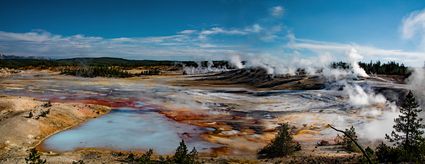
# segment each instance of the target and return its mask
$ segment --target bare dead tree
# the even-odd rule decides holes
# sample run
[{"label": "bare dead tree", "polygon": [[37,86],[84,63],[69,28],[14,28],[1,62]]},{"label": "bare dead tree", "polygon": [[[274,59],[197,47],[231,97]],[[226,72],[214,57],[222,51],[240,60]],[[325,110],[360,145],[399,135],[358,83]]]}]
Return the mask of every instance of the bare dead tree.
[{"label": "bare dead tree", "polygon": [[328,126],[338,132],[340,132],[344,134],[346,136],[353,142],[354,142],[356,146],[360,149],[363,154],[367,159],[369,164],[372,164],[372,162],[365,150],[359,145],[357,141],[353,139],[351,135],[347,134],[345,131],[337,129],[331,125],[329,123]]}]

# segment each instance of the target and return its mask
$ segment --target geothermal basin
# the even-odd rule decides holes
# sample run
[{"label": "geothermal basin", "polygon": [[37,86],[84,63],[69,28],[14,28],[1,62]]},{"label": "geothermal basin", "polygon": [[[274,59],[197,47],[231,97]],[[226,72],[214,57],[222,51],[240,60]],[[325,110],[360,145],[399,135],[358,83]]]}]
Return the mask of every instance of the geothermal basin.
[{"label": "geothermal basin", "polygon": [[331,129],[326,125],[331,124],[341,129],[355,126],[361,143],[368,143],[382,140],[387,132],[391,132],[393,119],[397,116],[395,105],[379,95],[362,89],[364,85],[385,86],[390,86],[383,82],[371,82],[367,80],[346,84],[343,90],[337,89],[303,90],[258,90],[237,86],[220,86],[174,85],[173,82],[194,77],[178,76],[170,76],[146,78],[113,79],[105,78],[84,78],[51,74],[20,74],[1,79],[0,94],[23,96],[30,96],[40,100],[49,100],[53,102],[80,102],[88,104],[97,104],[109,106],[113,109],[110,113],[88,121],[73,128],[54,134],[43,141],[38,147],[44,151],[64,152],[88,148],[92,148],[131,151],[143,151],[151,149],[160,154],[172,154],[182,138],[185,140],[190,148],[195,147],[199,152],[242,155],[255,153],[272,139],[275,133],[274,129],[279,123],[288,122],[294,127],[294,139],[300,142],[303,146],[303,150],[313,149],[317,142],[321,140],[333,140],[338,133]]}]

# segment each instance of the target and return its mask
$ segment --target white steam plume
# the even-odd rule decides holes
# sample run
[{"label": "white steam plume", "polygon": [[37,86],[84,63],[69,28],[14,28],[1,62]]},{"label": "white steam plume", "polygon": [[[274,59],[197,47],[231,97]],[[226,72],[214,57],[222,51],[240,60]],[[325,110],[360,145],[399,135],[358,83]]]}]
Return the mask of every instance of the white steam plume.
[{"label": "white steam plume", "polygon": [[244,68],[243,64],[242,63],[241,56],[237,54],[233,54],[235,55],[231,55],[230,58],[230,64],[231,64],[238,69],[240,69]]},{"label": "white steam plume", "polygon": [[298,69],[303,69],[306,73],[310,75],[314,75],[321,71],[324,76],[332,78],[340,79],[341,77],[354,76],[369,77],[365,70],[360,67],[358,63],[363,57],[358,53],[356,49],[352,48],[347,55],[346,59],[351,66],[352,70],[348,73],[347,70],[336,70],[329,67],[331,62],[335,59],[328,54],[324,54],[316,56],[303,57],[296,55],[285,55],[281,57],[266,54],[262,54],[246,55],[243,56],[246,62],[245,65],[242,64],[241,55],[231,55],[229,59],[230,64],[239,69],[247,67],[257,67],[264,68],[268,74],[278,75],[282,75],[286,74],[291,75],[296,75]]},{"label": "white steam plume", "polygon": [[362,126],[355,129],[359,132],[358,133],[361,138],[366,138],[373,141],[374,140],[383,140],[385,136],[385,134],[390,134],[393,129],[394,121],[394,119],[398,117],[399,113],[397,107],[394,103],[387,103],[383,110],[381,110],[374,108],[369,108],[363,109],[360,114],[368,118],[372,117],[375,119],[369,122],[368,122]]},{"label": "white steam plume", "polygon": [[425,106],[425,65],[424,68],[418,68],[414,69],[412,74],[411,74],[407,80],[407,84],[409,85],[409,89],[414,93],[417,99],[422,106],[423,109]]},{"label": "white steam plume", "polygon": [[183,70],[184,74],[191,75],[200,74],[204,74],[214,72],[221,72],[229,70],[224,66],[225,67],[214,67],[214,65],[212,61],[207,61],[207,66],[205,67],[202,66],[202,61],[197,61],[197,67],[189,66],[183,66]]},{"label": "white steam plume", "polygon": [[369,76],[365,71],[365,70],[360,67],[358,63],[363,57],[359,54],[355,48],[351,48],[349,55],[350,64],[351,64],[353,71],[355,75],[365,77],[369,77]]},{"label": "white steam plume", "polygon": [[375,94],[375,93],[371,91],[367,92],[365,89],[360,86],[356,84],[349,84],[346,82],[344,82],[344,87],[343,91],[348,95],[350,104],[353,106],[358,107],[366,106],[375,105],[385,104],[387,101],[385,97],[381,94]]}]

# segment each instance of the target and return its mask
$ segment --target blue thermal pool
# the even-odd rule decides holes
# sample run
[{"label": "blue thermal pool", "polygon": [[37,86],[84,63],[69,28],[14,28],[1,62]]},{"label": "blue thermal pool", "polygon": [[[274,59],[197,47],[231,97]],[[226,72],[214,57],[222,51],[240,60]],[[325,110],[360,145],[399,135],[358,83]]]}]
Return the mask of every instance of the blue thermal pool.
[{"label": "blue thermal pool", "polygon": [[201,140],[197,138],[198,134],[203,132],[204,130],[194,126],[178,123],[163,116],[155,112],[147,110],[138,110],[126,108],[114,109],[108,114],[98,118],[89,121],[78,127],[58,133],[45,140],[42,144],[43,149],[49,151],[64,152],[84,148],[99,148],[130,151],[146,150],[151,148],[156,152],[162,154],[169,154],[174,152],[183,136],[190,149],[195,146],[198,151],[208,151],[209,148],[218,146]]}]

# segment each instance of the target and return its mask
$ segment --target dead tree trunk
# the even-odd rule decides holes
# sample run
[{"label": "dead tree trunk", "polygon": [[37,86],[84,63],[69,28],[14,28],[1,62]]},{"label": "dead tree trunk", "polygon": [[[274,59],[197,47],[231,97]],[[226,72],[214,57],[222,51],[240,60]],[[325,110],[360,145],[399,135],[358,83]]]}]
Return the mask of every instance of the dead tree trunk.
[{"label": "dead tree trunk", "polygon": [[340,132],[344,134],[346,136],[352,141],[354,142],[356,146],[360,149],[363,154],[367,159],[369,164],[372,164],[372,162],[364,149],[351,137],[353,136],[348,135],[345,131],[337,129],[329,124],[328,125],[328,126],[338,132]]}]

